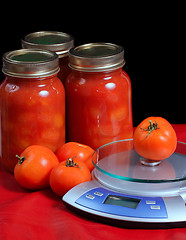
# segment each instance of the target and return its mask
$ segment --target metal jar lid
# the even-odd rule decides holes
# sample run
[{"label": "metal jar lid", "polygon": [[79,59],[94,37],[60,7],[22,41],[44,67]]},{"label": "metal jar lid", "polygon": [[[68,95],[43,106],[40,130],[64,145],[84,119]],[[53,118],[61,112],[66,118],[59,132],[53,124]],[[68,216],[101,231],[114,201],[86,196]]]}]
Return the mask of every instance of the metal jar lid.
[{"label": "metal jar lid", "polygon": [[31,33],[27,35],[21,40],[22,44],[22,47],[25,48],[43,49],[52,51],[57,53],[59,57],[60,58],[65,56],[68,55],[69,50],[74,46],[74,37],[69,34],[61,32],[53,31],[41,31],[37,32]]},{"label": "metal jar lid", "polygon": [[124,51],[123,47],[120,46],[115,44],[109,43],[91,43],[87,44],[81,45],[80,46],[73,48],[69,51],[69,66],[73,69],[81,71],[92,72],[96,72],[112,70],[117,69],[121,67],[125,64],[124,55]]},{"label": "metal jar lid", "polygon": [[59,71],[59,62],[57,54],[53,52],[45,50],[31,49],[21,49],[19,50],[11,51],[4,54],[3,57],[3,66],[2,70],[4,74],[15,77],[30,78],[34,78],[50,76],[58,73]]}]

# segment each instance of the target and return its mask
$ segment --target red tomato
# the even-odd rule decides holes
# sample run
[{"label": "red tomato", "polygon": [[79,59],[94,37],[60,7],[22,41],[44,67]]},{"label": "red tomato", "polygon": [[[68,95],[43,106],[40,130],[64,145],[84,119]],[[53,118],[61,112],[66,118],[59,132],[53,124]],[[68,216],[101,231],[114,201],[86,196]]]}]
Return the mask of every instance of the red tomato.
[{"label": "red tomato", "polygon": [[165,159],[172,155],[176,148],[177,144],[177,139],[176,134],[173,128],[169,122],[165,119],[161,117],[149,117],[142,121],[137,127],[134,133],[134,146],[137,153],[143,157],[148,159],[157,161]]},{"label": "red tomato", "polygon": [[52,189],[57,195],[62,196],[68,191],[75,186],[83,182],[85,182],[91,180],[91,175],[89,170],[85,163],[79,160],[74,160],[74,162],[71,158],[67,160],[62,162],[55,166],[51,172],[49,182],[50,180],[50,185]]},{"label": "red tomato", "polygon": [[[59,162],[65,161],[69,158],[75,159],[76,160],[80,160],[84,162],[86,164],[90,171],[94,168],[94,166],[92,162],[91,157],[94,151],[92,148],[86,145],[75,142],[68,142],[60,147],[56,153],[56,155],[58,158]],[[96,158],[95,159],[96,161]]]},{"label": "red tomato", "polygon": [[14,169],[14,174],[15,178],[20,185],[25,188],[28,189],[34,190],[43,188],[49,186],[49,179],[50,173],[54,166],[58,164],[59,162],[56,156],[50,149],[43,146],[37,145],[33,145],[28,147],[22,152],[20,156],[17,156],[19,159]]}]

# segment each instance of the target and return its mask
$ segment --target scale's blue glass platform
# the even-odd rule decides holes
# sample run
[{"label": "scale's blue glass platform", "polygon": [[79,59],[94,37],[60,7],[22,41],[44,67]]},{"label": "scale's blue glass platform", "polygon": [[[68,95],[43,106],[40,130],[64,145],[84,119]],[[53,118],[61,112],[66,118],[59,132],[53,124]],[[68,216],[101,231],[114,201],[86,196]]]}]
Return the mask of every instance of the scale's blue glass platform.
[{"label": "scale's blue glass platform", "polygon": [[145,160],[137,154],[133,146],[133,140],[129,139],[113,142],[105,145],[97,149],[93,154],[92,158],[95,168],[92,173],[92,181],[80,184],[72,189],[63,197],[63,201],[69,205],[81,211],[101,217],[106,220],[108,219],[132,222],[149,223],[186,223],[186,208],[185,204],[186,200],[186,143],[178,142],[176,151],[172,156],[156,164],[152,164],[146,165],[142,164]]}]

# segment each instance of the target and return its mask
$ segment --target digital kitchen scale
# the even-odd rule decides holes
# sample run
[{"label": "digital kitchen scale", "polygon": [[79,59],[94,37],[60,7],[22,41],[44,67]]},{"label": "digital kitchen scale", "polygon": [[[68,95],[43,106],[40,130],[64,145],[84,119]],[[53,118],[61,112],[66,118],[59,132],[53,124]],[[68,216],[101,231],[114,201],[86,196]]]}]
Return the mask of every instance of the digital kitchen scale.
[{"label": "digital kitchen scale", "polygon": [[78,185],[73,188],[63,196],[63,201],[69,206],[91,217],[96,217],[97,220],[103,220],[109,223],[117,223],[121,225],[132,227],[148,227],[152,228],[160,227],[162,228],[167,227],[186,226],[186,144],[178,141],[176,150],[172,156],[160,162],[152,162],[144,159],[134,150],[132,138],[126,140],[116,141],[102,146],[95,151],[92,158],[95,167],[92,173],[92,181],[86,182]]}]

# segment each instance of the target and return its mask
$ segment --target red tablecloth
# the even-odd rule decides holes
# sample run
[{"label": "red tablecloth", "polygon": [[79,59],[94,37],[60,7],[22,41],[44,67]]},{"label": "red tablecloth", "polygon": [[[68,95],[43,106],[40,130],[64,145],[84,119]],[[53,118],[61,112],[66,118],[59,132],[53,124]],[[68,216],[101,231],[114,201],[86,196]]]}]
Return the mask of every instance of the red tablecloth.
[{"label": "red tablecloth", "polygon": [[[110,240],[119,237],[122,239],[162,240],[179,240],[186,239],[186,224],[184,228],[160,229],[127,229],[109,225],[85,218],[73,212],[65,207],[60,197],[56,196],[49,188],[44,190],[32,192],[23,189],[15,181],[14,176],[5,171],[1,166],[0,169],[0,240],[13,240],[28,240],[26,239],[37,240],[47,239],[54,240],[63,239],[67,240],[69,239],[76,240],[86,239],[91,240],[95,239],[98,240],[105,239]],[[182,141],[186,141],[186,124],[184,125],[173,125],[177,133],[178,140]]]}]

